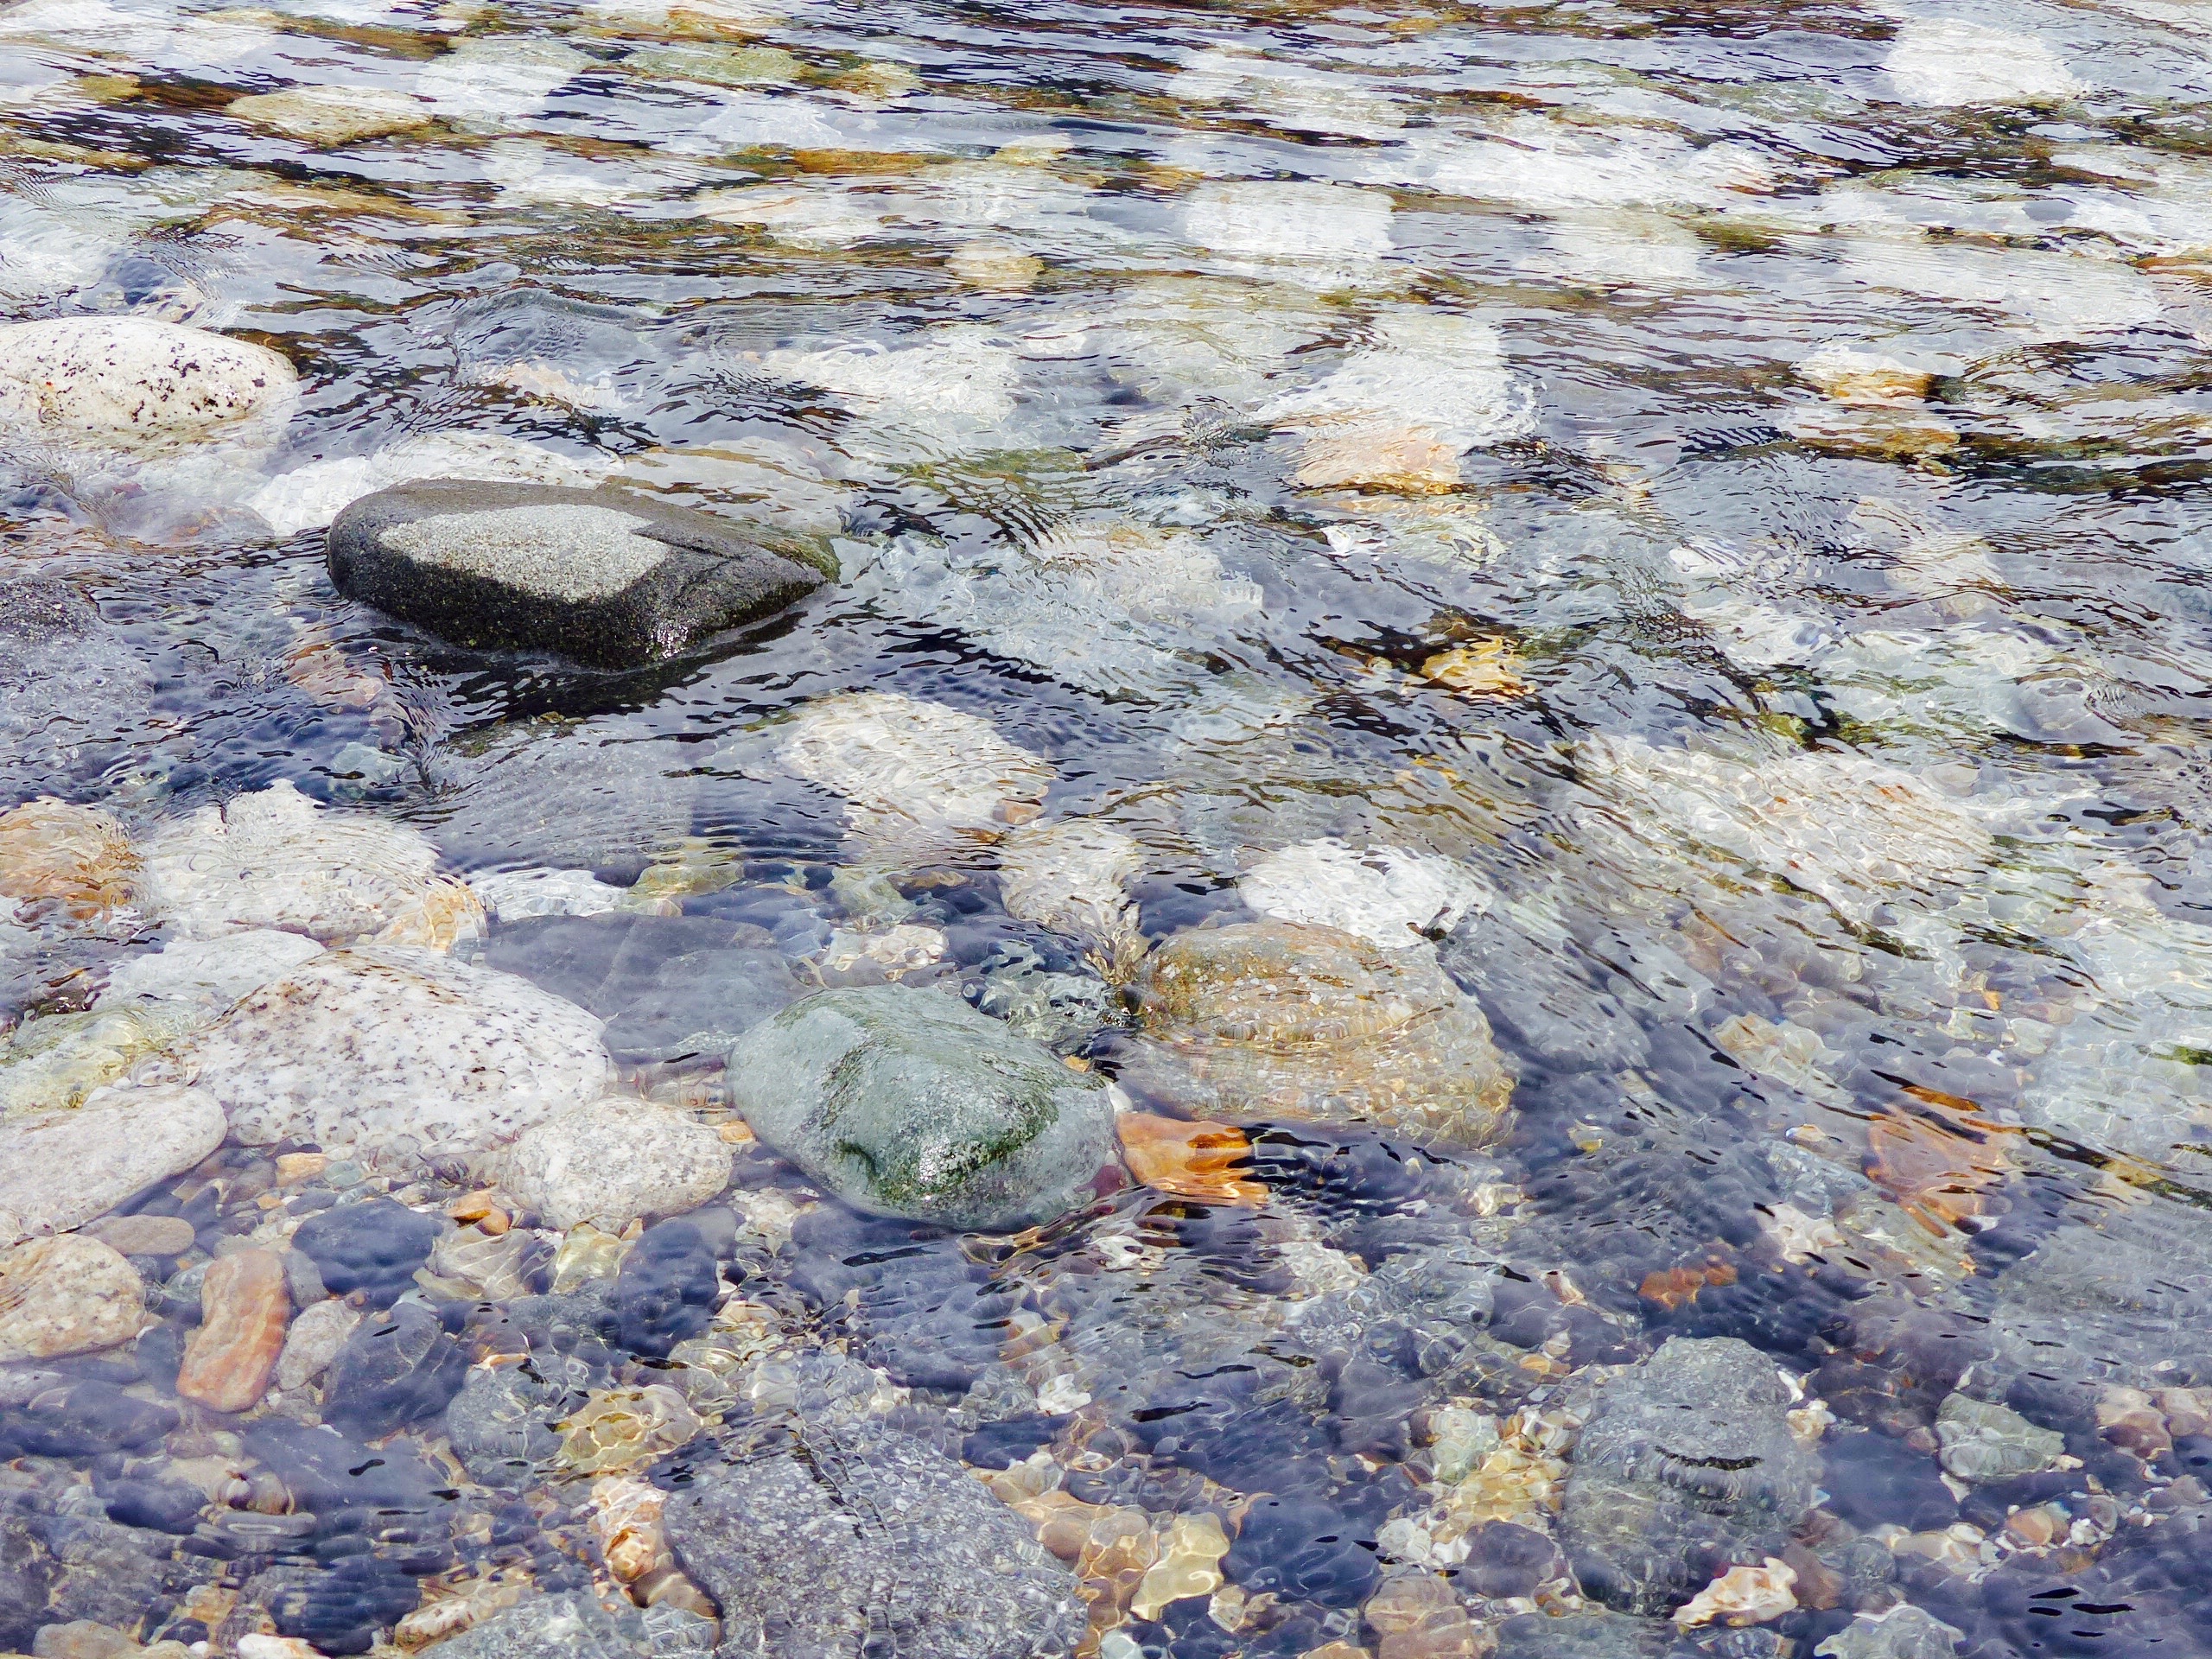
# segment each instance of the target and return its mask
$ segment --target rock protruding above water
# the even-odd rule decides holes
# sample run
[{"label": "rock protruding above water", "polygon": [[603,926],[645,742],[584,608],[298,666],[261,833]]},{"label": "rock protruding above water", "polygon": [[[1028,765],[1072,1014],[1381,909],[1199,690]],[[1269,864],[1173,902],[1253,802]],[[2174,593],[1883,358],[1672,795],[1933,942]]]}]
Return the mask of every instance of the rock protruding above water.
[{"label": "rock protruding above water", "polygon": [[73,317],[0,326],[0,435],[71,448],[111,448],[147,453],[215,437],[287,416],[298,397],[297,375],[285,358],[264,346],[200,329],[143,317]]},{"label": "rock protruding above water", "polygon": [[682,1114],[640,1099],[609,1098],[574,1107],[526,1131],[499,1161],[501,1184],[511,1195],[563,1230],[588,1222],[617,1232],[640,1216],[680,1214],[710,1198],[728,1183],[732,1149],[714,1130]]},{"label": "rock protruding above water", "polygon": [[1084,1628],[1074,1576],[1047,1554],[1014,1512],[940,1452],[893,1433],[810,1425],[797,1439],[738,1454],[738,1461],[696,1473],[692,1484],[669,1498],[663,1519],[668,1541],[687,1573],[714,1596],[722,1610],[727,1655],[804,1654],[833,1659],[882,1652],[950,1659],[1050,1659],[1065,1653]]},{"label": "rock protruding above water", "polygon": [[1770,1360],[1741,1340],[1675,1338],[1605,1386],[1585,1426],[1566,1489],[1562,1524],[1585,1592],[1620,1610],[1650,1616],[1670,1612],[1731,1564],[1758,1564],[1783,1549],[1793,1525],[1815,1503],[1821,1462],[1795,1438],[1786,1414],[1794,1397]]},{"label": "rock protruding above water", "polygon": [[597,1097],[609,1071],[597,1018],[514,975],[454,962],[432,950],[397,945],[325,952],[282,979],[259,988],[196,1040],[185,1059],[199,1085],[223,1105],[241,1142],[260,1146],[293,1135],[320,1142],[385,1147],[404,1136],[423,1151],[478,1152],[504,1142],[564,1106]]},{"label": "rock protruding above water", "polygon": [[627,493],[444,480],[408,483],[358,499],[334,521],[327,537],[329,573],[340,590],[455,644],[475,648],[553,651],[597,668],[629,668],[678,655],[706,635],[773,613],[822,584],[823,570],[732,522]]},{"label": "rock protruding above water", "polygon": [[168,1084],[141,1087],[110,1086],[95,1091],[77,1109],[22,1118],[0,1127],[0,1245],[29,1234],[73,1230],[156,1183],[193,1166],[220,1146],[227,1128],[222,1109],[203,1091]]},{"label": "rock protruding above water", "polygon": [[1140,985],[1144,1031],[1122,1080],[1205,1117],[1266,1117],[1364,1122],[1430,1145],[1468,1147],[1492,1139],[1505,1116],[1513,1084],[1479,1006],[1459,991],[1427,951],[1385,952],[1366,940],[1332,928],[1270,922],[1191,930],[1169,938],[1154,953]]},{"label": "rock protruding above water", "polygon": [[862,1209],[964,1228],[1006,1229],[1051,1219],[1093,1197],[1099,1173],[1115,1163],[1114,1109],[1102,1084],[1062,1065],[1049,1052],[940,992],[892,985],[823,991],[757,1027],[731,1047],[728,1072],[733,1100],[759,1135],[840,1196]]}]

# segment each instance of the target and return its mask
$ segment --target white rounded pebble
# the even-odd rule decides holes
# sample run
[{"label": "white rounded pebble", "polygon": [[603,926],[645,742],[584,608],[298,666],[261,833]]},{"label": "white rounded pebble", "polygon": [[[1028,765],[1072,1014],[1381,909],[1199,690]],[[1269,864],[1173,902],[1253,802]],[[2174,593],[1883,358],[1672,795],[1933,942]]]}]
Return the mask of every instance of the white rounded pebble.
[{"label": "white rounded pebble", "polygon": [[267,347],[205,330],[150,319],[77,317],[0,326],[0,434],[71,448],[157,450],[226,435],[251,423],[276,423],[288,416],[298,397],[297,376],[289,360]]},{"label": "white rounded pebble", "polygon": [[296,1316],[289,1329],[276,1372],[278,1388],[288,1392],[296,1391],[321,1376],[358,1324],[362,1315],[342,1300],[332,1299],[308,1305]]},{"label": "white rounded pebble", "polygon": [[1406,949],[1423,944],[1432,934],[1448,930],[1470,912],[1486,911],[1495,894],[1481,875],[1446,857],[1388,846],[1357,851],[1338,842],[1317,839],[1279,850],[1264,857],[1239,881],[1239,893],[1254,911],[1282,921],[1332,927],[1357,935],[1386,949]]},{"label": "white rounded pebble", "polygon": [[608,1231],[619,1230],[640,1216],[682,1214],[712,1198],[728,1183],[733,1151],[715,1131],[689,1117],[641,1099],[610,1097],[570,1109],[525,1132],[497,1162],[499,1185],[520,1204],[538,1212],[552,1225],[566,1230],[588,1222]]}]

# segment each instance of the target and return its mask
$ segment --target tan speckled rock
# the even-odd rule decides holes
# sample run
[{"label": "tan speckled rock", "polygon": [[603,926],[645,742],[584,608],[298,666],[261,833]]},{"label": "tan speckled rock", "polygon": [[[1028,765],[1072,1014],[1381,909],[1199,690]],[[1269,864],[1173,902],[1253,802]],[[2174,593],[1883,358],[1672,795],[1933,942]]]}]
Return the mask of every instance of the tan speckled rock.
[{"label": "tan speckled rock", "polygon": [[144,453],[280,424],[298,401],[297,377],[289,360],[266,347],[204,330],[145,318],[72,317],[0,326],[0,435],[72,448],[118,448]]},{"label": "tan speckled rock", "polygon": [[263,1397],[284,1345],[290,1306],[283,1258],[274,1251],[250,1248],[218,1258],[209,1266],[202,1285],[203,1320],[188,1342],[175,1386],[178,1395],[226,1413],[247,1410]]},{"label": "tan speckled rock", "polygon": [[228,1015],[194,1039],[181,1058],[198,1085],[224,1105],[238,1139],[258,1146],[291,1136],[373,1149],[410,1138],[422,1152],[474,1153],[502,1144],[562,1109],[598,1097],[610,1071],[595,1016],[514,975],[464,963],[421,948],[378,945],[327,952],[245,996]]},{"label": "tan speckled rock", "polygon": [[42,798],[0,814],[0,897],[23,901],[55,901],[76,916],[89,918],[126,902],[136,860],[124,826],[106,812]]},{"label": "tan speckled rock", "polygon": [[1357,936],[1332,928],[1271,922],[1187,931],[1161,943],[1140,981],[1145,1037],[1123,1072],[1123,1083],[1209,1118],[1281,1117],[1369,1123],[1418,1141],[1446,1146],[1478,1146],[1494,1136],[1504,1119],[1514,1084],[1480,1008],[1446,976],[1430,952],[1385,951]]},{"label": "tan speckled rock", "polygon": [[232,101],[224,111],[229,116],[290,137],[317,144],[341,143],[406,130],[426,124],[434,118],[429,108],[408,94],[374,87],[317,85],[288,88],[281,92],[248,96]]},{"label": "tan speckled rock", "polygon": [[59,1357],[108,1348],[134,1338],[147,1322],[143,1281],[126,1259],[107,1245],[79,1235],[28,1241],[0,1254],[0,1361]]}]

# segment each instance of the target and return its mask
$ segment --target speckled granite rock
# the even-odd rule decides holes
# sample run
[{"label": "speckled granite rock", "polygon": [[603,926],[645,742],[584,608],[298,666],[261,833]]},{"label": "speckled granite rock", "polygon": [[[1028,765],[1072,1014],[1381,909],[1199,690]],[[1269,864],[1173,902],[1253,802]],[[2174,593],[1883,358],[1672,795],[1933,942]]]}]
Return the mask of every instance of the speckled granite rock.
[{"label": "speckled granite rock", "polygon": [[724,1615],[723,1659],[774,1659],[802,1653],[824,1659],[893,1654],[918,1659],[1046,1659],[1068,1652],[1085,1623],[1073,1575],[1045,1552],[1017,1516],[944,1454],[890,1430],[817,1424],[734,1451],[726,1465],[697,1471],[691,1486],[670,1497],[663,1520],[669,1543],[686,1572],[714,1596]]},{"label": "speckled granite rock", "polygon": [[595,1017],[515,976],[457,963],[430,950],[397,945],[327,952],[248,995],[226,1017],[197,1038],[183,1058],[199,1086],[224,1104],[238,1139],[264,1145],[289,1136],[372,1147],[410,1138],[420,1150],[478,1151],[505,1141],[561,1108],[596,1097],[607,1081],[607,1065]]},{"label": "speckled granite rock", "polygon": [[882,985],[821,992],[754,1027],[730,1048],[728,1073],[732,1098],[756,1134],[841,1196],[864,1209],[962,1227],[1005,1229],[1051,1219],[1096,1195],[1096,1178],[1116,1164],[1112,1108],[1104,1087],[954,998],[931,990]]},{"label": "speckled granite rock", "polygon": [[297,401],[297,376],[288,360],[267,347],[197,328],[144,318],[73,317],[0,326],[0,430],[20,438],[75,448],[99,447],[149,452],[222,435],[257,423],[280,421]]},{"label": "speckled granite rock", "polygon": [[631,667],[678,654],[703,636],[769,614],[819,587],[825,573],[734,523],[627,493],[436,480],[401,485],[353,502],[331,525],[327,542],[330,574],[340,590],[461,645],[550,650],[601,668]]},{"label": "speckled granite rock", "polygon": [[587,1221],[616,1233],[639,1216],[681,1214],[713,1197],[728,1182],[732,1149],[715,1131],[691,1118],[646,1101],[610,1097],[568,1109],[528,1130],[497,1160],[501,1185],[513,1198],[564,1230]]},{"label": "speckled granite rock", "polygon": [[147,1322],[143,1281],[130,1262],[107,1245],[80,1235],[26,1241],[0,1254],[0,1361],[64,1356],[108,1348],[130,1339]]}]

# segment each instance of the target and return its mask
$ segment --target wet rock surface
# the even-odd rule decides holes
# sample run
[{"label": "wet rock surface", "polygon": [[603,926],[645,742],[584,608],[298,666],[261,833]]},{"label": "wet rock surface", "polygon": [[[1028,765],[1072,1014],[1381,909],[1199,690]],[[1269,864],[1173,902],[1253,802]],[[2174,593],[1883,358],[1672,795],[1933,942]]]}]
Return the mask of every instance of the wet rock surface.
[{"label": "wet rock surface", "polygon": [[[786,1644],[828,1654],[859,1654],[887,1643],[891,1651],[967,1656],[1055,1655],[1069,1651],[1084,1623],[1072,1576],[1044,1551],[1010,1511],[942,1453],[895,1433],[862,1439],[825,1426],[743,1449],[720,1468],[702,1471],[692,1489],[671,1497],[664,1520],[672,1549],[721,1607],[728,1650],[764,1655]],[[781,1536],[760,1533],[754,1516],[779,1516]]]},{"label": "wet rock surface", "polygon": [[330,577],[341,591],[454,643],[479,648],[548,650],[603,668],[632,667],[683,652],[703,637],[779,611],[821,583],[823,571],[728,522],[634,494],[436,480],[397,486],[358,500],[340,513],[327,534]]},{"label": "wet rock surface", "polygon": [[755,1027],[729,1050],[728,1071],[739,1107],[757,1135],[862,1209],[957,1225],[1001,1229],[1055,1217],[1098,1192],[1098,1176],[1114,1162],[1110,1105],[1103,1087],[1069,1071],[1042,1049],[1012,1036],[1001,1024],[932,992],[885,987],[821,993]]}]

